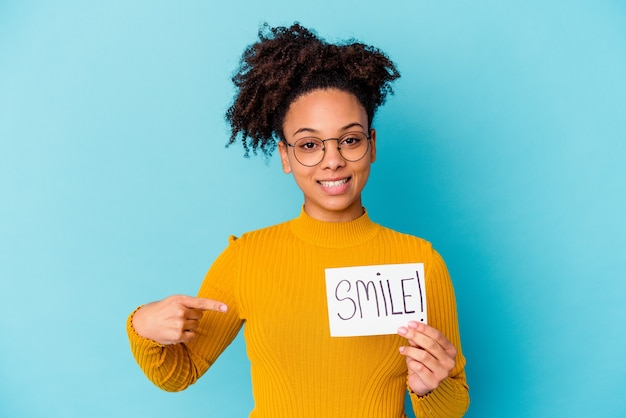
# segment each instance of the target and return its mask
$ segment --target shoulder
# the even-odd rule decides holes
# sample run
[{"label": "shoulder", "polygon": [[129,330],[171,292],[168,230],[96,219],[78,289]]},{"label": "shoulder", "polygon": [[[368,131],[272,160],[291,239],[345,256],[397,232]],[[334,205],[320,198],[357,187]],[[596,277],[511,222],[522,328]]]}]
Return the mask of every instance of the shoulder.
[{"label": "shoulder", "polygon": [[[433,246],[429,241],[414,235],[396,231],[382,226],[381,234],[386,235],[398,243],[397,247],[400,256],[410,258],[415,257],[419,262],[423,262],[426,274],[433,289],[437,287],[443,286],[449,291],[448,287],[451,286],[451,282],[450,277],[446,263],[442,256]],[[443,288],[437,291],[442,291]]]},{"label": "shoulder", "polygon": [[382,238],[386,239],[390,239],[406,245],[417,246],[424,250],[434,251],[432,244],[427,240],[418,236],[395,230],[381,225],[381,230],[380,234]]},{"label": "shoulder", "polygon": [[378,238],[392,245],[400,251],[408,256],[416,255],[433,267],[438,268],[445,268],[445,263],[440,253],[436,250],[431,242],[421,237],[407,233],[398,231],[381,225],[381,230]]},{"label": "shoulder", "polygon": [[288,231],[288,220],[277,224],[245,232],[239,236],[231,235],[229,238],[229,245],[243,245],[260,241],[264,241],[285,235]]}]

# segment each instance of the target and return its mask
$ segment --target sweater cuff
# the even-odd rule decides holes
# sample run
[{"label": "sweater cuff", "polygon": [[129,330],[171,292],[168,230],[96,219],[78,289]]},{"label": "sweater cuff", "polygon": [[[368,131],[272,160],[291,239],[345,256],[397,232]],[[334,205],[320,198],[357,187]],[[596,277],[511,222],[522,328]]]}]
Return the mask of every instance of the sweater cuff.
[{"label": "sweater cuff", "polygon": [[131,351],[134,353],[144,352],[147,350],[164,347],[164,345],[150,339],[144,337],[138,334],[134,328],[132,322],[135,314],[143,305],[138,307],[128,316],[126,324],[126,329],[131,347]]},{"label": "sweater cuff", "polygon": [[436,389],[423,396],[420,396],[414,393],[409,389],[410,397],[413,409],[418,417],[462,417],[468,409],[469,403],[469,399],[466,388],[448,376]]}]

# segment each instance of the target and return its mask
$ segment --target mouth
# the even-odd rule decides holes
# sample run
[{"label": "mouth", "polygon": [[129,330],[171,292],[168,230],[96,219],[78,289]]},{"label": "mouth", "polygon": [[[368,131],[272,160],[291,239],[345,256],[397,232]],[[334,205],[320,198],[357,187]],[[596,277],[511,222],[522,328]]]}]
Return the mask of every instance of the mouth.
[{"label": "mouth", "polygon": [[343,185],[347,183],[351,178],[352,177],[347,177],[342,179],[336,180],[318,180],[317,182],[324,187],[338,187]]}]

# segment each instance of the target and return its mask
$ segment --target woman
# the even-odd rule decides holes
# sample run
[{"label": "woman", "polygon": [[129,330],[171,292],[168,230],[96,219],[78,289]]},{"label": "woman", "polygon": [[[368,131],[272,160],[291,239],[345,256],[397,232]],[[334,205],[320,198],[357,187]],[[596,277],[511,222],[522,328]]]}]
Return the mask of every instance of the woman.
[{"label": "woman", "polygon": [[[394,65],[380,50],[357,43],[329,44],[298,24],[288,28],[266,28],[259,33],[259,41],[246,49],[233,81],[239,90],[226,116],[232,127],[231,143],[241,142],[246,153],[262,151],[268,157],[277,146],[284,172],[292,175],[305,197],[300,217],[232,239],[210,269],[196,297],[177,295],[139,307],[128,319],[127,328],[133,354],[148,377],[163,390],[176,391],[186,388],[206,371],[246,323],[244,334],[251,365],[255,406],[250,417],[404,417],[404,398],[407,388],[416,416],[462,416],[469,402],[452,285],[444,262],[427,241],[387,229],[371,221],[362,205],[361,194],[376,156],[376,131],[371,127],[375,111],[392,91],[389,83],[400,77]],[[324,272],[326,268],[423,262],[425,272],[428,324],[412,321],[399,328],[397,334],[337,338],[330,335]]]}]

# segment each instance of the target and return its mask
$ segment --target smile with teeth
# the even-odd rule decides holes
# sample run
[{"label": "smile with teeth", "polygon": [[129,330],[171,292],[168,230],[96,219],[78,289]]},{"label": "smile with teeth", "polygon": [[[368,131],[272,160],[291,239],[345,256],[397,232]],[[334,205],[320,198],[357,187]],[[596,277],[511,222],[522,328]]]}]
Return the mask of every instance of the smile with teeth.
[{"label": "smile with teeth", "polygon": [[335,187],[340,186],[348,182],[350,178],[349,177],[343,179],[331,181],[318,181],[318,183],[325,187]]}]

